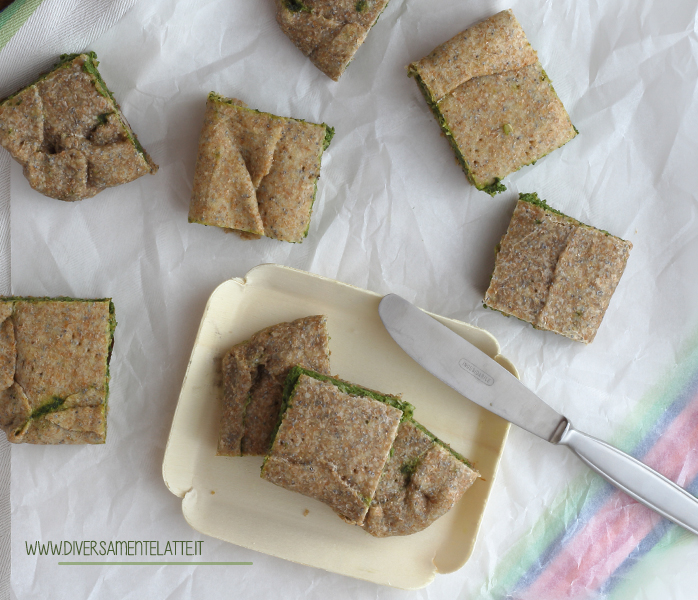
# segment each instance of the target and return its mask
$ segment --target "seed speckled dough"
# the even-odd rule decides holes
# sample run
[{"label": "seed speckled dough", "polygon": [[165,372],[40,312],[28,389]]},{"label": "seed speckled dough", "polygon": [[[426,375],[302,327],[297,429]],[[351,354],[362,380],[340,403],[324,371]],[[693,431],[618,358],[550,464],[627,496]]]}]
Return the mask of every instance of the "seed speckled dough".
[{"label": "seed speckled dough", "polygon": [[112,302],[108,299],[90,300],[32,298],[0,298],[0,305],[0,389],[0,426],[12,443],[55,444],[96,444],[105,442],[110,355],[115,324]]},{"label": "seed speckled dough", "polygon": [[212,92],[208,97],[204,123],[201,133],[189,214],[189,222],[215,226],[238,232],[243,239],[256,239],[263,236],[289,242],[301,242],[307,234],[321,166],[321,157],[331,140],[334,130],[326,125],[277,116],[250,109],[241,100],[224,98]]},{"label": "seed speckled dough", "polygon": [[523,31],[511,10],[505,10],[465,30],[437,48],[426,57],[408,66],[408,75],[413,76],[454,150],[469,181],[479,189],[493,195],[506,189],[499,180],[524,166],[535,162],[574,138],[577,133]]},{"label": "seed speckled dough", "polygon": [[262,478],[290,490],[298,492],[327,504],[348,523],[361,525],[366,515],[397,432],[403,411],[388,403],[375,398],[392,398],[399,404],[399,399],[371,392],[372,396],[345,392],[331,380],[319,380],[304,373],[298,377],[270,451],[262,467]]},{"label": "seed speckled dough", "polygon": [[506,233],[502,239],[497,255],[494,272],[484,300],[486,306],[528,322],[538,328],[548,330],[585,343],[593,341],[609,303],[623,273],[632,247],[631,243],[579,222],[552,209],[535,194],[521,194]]},{"label": "seed speckled dough", "polygon": [[265,455],[269,450],[281,407],[285,380],[291,368],[297,365],[328,375],[330,371],[328,339],[325,317],[318,315],[278,324],[255,333],[249,340],[235,346],[223,357],[223,406],[217,455],[229,456],[252,455]]},{"label": "seed speckled dough", "polygon": [[387,5],[389,0],[277,0],[277,21],[283,31],[305,56],[309,58],[315,66],[336,82],[337,82]]},{"label": "seed speckled dough", "polygon": [[457,455],[410,419],[405,419],[401,423],[388,460],[363,525],[364,529],[373,536],[382,537],[413,534],[426,528],[452,508],[472,485],[479,475],[463,458]]},{"label": "seed speckled dough", "polygon": [[74,201],[92,197],[104,189],[132,181],[148,173],[155,173],[158,168],[139,143],[97,70],[96,54],[91,53],[65,56],[52,72],[0,103],[0,142],[23,167],[25,177],[34,189],[47,196],[66,201]]}]

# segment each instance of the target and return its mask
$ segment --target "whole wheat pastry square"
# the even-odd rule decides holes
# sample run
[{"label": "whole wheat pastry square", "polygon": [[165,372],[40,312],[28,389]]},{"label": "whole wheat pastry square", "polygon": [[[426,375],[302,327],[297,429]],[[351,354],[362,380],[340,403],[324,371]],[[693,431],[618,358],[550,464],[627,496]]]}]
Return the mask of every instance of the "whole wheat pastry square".
[{"label": "whole wheat pastry square", "polygon": [[253,239],[263,236],[289,242],[301,242],[307,235],[320,172],[322,155],[332,139],[335,130],[325,124],[316,124],[296,119],[281,117],[251,109],[242,101],[223,97],[211,92],[208,97],[204,123],[200,138],[188,222],[219,227],[240,234],[243,239]]},{"label": "whole wheat pastry square", "polygon": [[329,376],[330,372],[328,337],[325,316],[316,315],[274,325],[252,335],[250,339],[235,346],[226,354],[222,361],[223,379],[223,405],[217,454],[225,456],[264,455],[268,452],[277,425],[282,404],[285,381],[291,369],[297,364]]},{"label": "whole wheat pastry square", "polygon": [[414,77],[452,147],[468,179],[476,188],[493,195],[506,189],[500,180],[522,167],[533,163],[574,138],[577,132],[515,16],[511,10],[505,10],[471,27],[440,46],[423,59],[409,65],[408,75]]},{"label": "whole wheat pastry square", "polygon": [[404,413],[411,411],[411,406],[394,396],[386,395],[299,368],[294,368],[289,375],[286,386],[285,401],[282,417],[271,448],[264,462],[261,475],[264,479],[290,490],[298,492],[327,504],[348,523],[361,525],[369,508]]},{"label": "whole wheat pastry square", "polygon": [[535,194],[521,194],[508,228],[498,248],[494,272],[483,303],[488,307],[531,323],[534,327],[551,331],[585,343],[593,341],[610,301],[623,273],[632,247],[631,243],[579,222],[551,208]]},{"label": "whole wheat pastry square", "polygon": [[334,81],[338,80],[387,5],[389,0],[277,0],[277,20],[282,30],[305,56],[309,58],[314,65]]},{"label": "whole wheat pastry square", "polygon": [[107,405],[109,386],[109,366],[115,325],[114,308],[110,299],[95,300],[5,297],[0,299],[0,424],[10,442],[41,444],[97,444],[105,442]]},{"label": "whole wheat pastry square", "polygon": [[426,528],[452,508],[480,475],[467,460],[411,418],[407,418],[401,422],[387,463],[381,476],[379,484],[363,524],[363,528],[374,537],[383,537],[413,534]]},{"label": "whole wheat pastry square", "polygon": [[138,141],[97,69],[98,62],[94,51],[86,54],[63,55],[54,69],[29,86],[0,102],[0,143],[23,167],[24,174],[32,187],[44,195],[66,201],[74,201],[92,197],[104,189],[132,181],[146,174],[155,173],[158,168]]}]

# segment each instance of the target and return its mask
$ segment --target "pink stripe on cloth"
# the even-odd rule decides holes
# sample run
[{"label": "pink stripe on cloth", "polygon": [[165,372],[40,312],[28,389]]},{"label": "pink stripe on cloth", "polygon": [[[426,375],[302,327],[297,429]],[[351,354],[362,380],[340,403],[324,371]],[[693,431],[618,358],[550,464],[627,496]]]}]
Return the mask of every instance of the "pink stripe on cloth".
[{"label": "pink stripe on cloth", "polygon": [[[600,588],[659,522],[661,518],[653,511],[638,503],[620,491],[616,491],[560,551],[529,587],[516,596],[519,600],[560,600],[572,598],[583,592],[588,592]],[[643,458],[645,463],[684,487],[698,475],[698,395],[673,421]]]},{"label": "pink stripe on cloth", "polygon": [[685,486],[693,480],[698,472],[698,396],[677,417],[668,429],[642,459],[647,464],[681,486]]}]

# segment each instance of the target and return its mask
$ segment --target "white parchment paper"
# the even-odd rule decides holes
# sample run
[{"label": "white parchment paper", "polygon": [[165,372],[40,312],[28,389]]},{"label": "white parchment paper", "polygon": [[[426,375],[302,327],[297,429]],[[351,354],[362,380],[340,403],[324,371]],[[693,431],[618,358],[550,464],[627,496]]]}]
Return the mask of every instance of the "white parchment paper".
[{"label": "white parchment paper", "polygon": [[[422,592],[405,593],[300,566],[207,538],[192,530],[181,517],[180,500],[166,490],[159,469],[181,382],[206,299],[218,283],[268,261],[301,268],[381,293],[395,292],[436,313],[467,321],[493,332],[532,389],[581,428],[604,440],[616,436],[647,390],[676,365],[686,340],[698,327],[697,119],[695,93],[698,77],[695,0],[664,5],[647,0],[572,1],[393,0],[338,84],[322,75],[277,28],[273,0],[154,0],[140,3],[88,49],[98,52],[101,72],[138,136],[160,167],[160,172],[74,205],[46,198],[31,190],[16,163],[11,166],[13,294],[114,298],[118,323],[113,359],[108,442],[104,447],[15,447],[12,453],[12,588],[17,598],[197,598],[201,597],[292,598],[476,598],[511,545],[544,516],[569,483],[587,471],[570,453],[513,428],[480,537],[470,562],[458,573],[440,577]],[[492,199],[469,185],[405,66],[475,21],[512,6],[581,135],[560,150],[505,180],[509,191]],[[265,239],[249,243],[215,229],[186,223],[193,172],[206,95],[211,90],[241,99],[260,110],[334,125],[337,134],[325,157],[309,237],[298,246]],[[505,231],[518,191],[536,191],[562,212],[634,242],[629,264],[594,343],[586,347],[482,308],[481,303],[494,262],[494,246]],[[59,567],[57,557],[27,556],[26,542],[89,540],[203,540],[204,561],[253,561],[253,567]],[[664,598],[667,584],[677,590],[673,598],[688,598],[698,584],[698,542],[689,539],[662,564],[650,565],[646,598]]]}]

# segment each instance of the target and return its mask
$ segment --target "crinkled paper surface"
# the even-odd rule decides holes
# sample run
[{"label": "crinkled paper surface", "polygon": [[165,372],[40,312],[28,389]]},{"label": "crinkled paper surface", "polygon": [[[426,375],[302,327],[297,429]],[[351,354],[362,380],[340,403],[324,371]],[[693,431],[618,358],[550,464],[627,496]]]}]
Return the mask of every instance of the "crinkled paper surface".
[{"label": "crinkled paper surface", "polygon": [[[392,0],[338,84],[319,72],[277,28],[273,0],[156,0],[139,3],[87,49],[98,52],[100,70],[141,142],[160,166],[160,172],[73,205],[43,197],[30,188],[16,163],[11,166],[12,293],[114,298],[117,320],[107,444],[102,447],[13,447],[12,452],[12,588],[16,598],[194,598],[218,596],[308,598],[567,598],[692,598],[698,583],[698,540],[649,516],[606,488],[569,453],[513,427],[473,556],[460,572],[438,577],[425,591],[404,593],[283,561],[202,536],[185,524],[180,501],[165,488],[160,465],[177,397],[206,299],[218,284],[261,263],[274,262],[307,270],[380,293],[396,292],[432,312],[470,322],[494,333],[528,385],[581,429],[634,452],[689,487],[696,483],[698,281],[697,116],[698,47],[695,0],[663,4],[647,0],[470,2],[458,0]],[[406,66],[476,21],[511,5],[581,135],[558,151],[504,180],[509,190],[493,199],[468,184]],[[216,229],[186,223],[197,145],[207,93],[212,90],[261,110],[334,126],[337,134],[325,155],[308,239],[296,246],[267,239],[246,242]],[[535,192],[566,214],[633,242],[629,263],[594,342],[588,347],[481,308],[494,260],[494,246],[505,232],[518,192]],[[59,567],[57,557],[27,557],[25,541],[104,540],[203,540],[205,561],[253,561],[252,567]],[[28,82],[24,65],[14,77]]]}]

